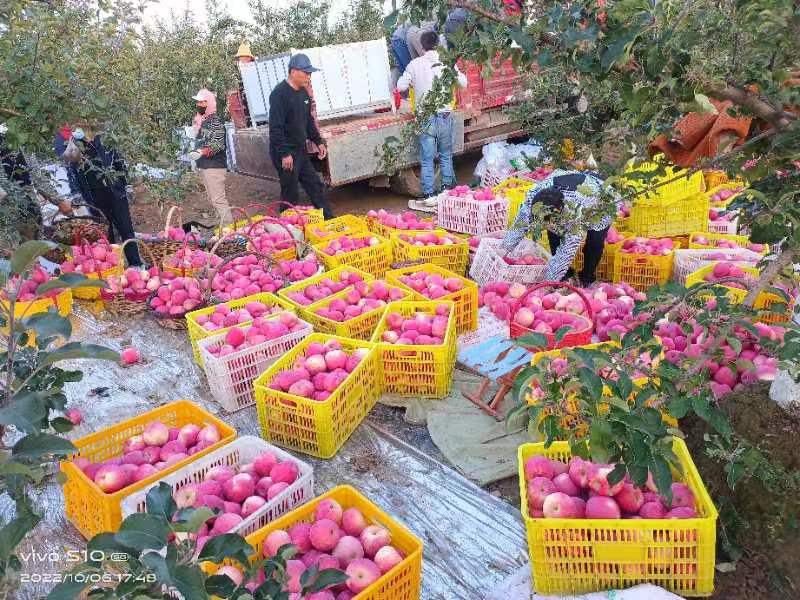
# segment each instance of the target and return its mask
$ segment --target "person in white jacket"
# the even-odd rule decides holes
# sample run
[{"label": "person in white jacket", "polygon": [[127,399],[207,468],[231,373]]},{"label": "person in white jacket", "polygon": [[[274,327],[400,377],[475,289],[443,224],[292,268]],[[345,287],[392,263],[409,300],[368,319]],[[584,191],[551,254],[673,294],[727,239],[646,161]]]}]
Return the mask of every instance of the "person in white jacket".
[{"label": "person in white jacket", "polygon": [[[452,159],[453,149],[453,131],[452,100],[437,108],[436,114],[429,118],[420,137],[420,159],[422,192],[424,197],[428,198],[434,195],[434,160],[438,150],[439,156],[443,188],[453,187],[456,182]],[[423,106],[426,97],[433,87],[435,80],[441,76],[445,67],[439,58],[437,48],[439,40],[437,34],[432,31],[425,31],[421,37],[421,43],[426,53],[411,61],[398,81],[397,89],[403,93],[413,86],[417,108]],[[467,77],[456,68],[457,84],[463,88],[467,86]]]}]

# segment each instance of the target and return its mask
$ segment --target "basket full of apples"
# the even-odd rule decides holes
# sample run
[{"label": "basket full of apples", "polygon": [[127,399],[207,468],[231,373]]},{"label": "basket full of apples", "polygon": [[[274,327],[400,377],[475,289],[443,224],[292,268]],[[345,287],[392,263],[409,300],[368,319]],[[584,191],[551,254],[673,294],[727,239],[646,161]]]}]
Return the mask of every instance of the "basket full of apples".
[{"label": "basket full of apples", "polygon": [[[122,270],[122,263],[119,252],[119,246],[111,245],[105,238],[91,244],[85,241],[80,245],[72,246],[68,254],[67,260],[61,264],[61,272],[66,273],[73,272],[82,274],[88,278],[106,281],[110,276],[119,274]],[[85,300],[96,300],[100,298],[100,288],[92,287],[73,289],[73,297]]]},{"label": "basket full of apples", "polygon": [[484,285],[490,282],[499,281],[511,283],[534,283],[542,280],[546,270],[547,263],[551,257],[549,253],[537,243],[524,237],[511,252],[505,252],[502,247],[502,239],[482,238],[470,268],[470,277],[480,285]]}]

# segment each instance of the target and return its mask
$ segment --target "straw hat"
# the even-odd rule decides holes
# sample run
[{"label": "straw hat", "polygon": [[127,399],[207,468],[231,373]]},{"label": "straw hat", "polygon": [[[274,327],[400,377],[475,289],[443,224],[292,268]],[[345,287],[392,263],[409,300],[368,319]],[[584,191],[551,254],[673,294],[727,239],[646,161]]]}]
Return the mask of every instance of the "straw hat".
[{"label": "straw hat", "polygon": [[255,58],[251,51],[249,42],[244,41],[240,45],[234,58],[249,57],[255,59]]}]

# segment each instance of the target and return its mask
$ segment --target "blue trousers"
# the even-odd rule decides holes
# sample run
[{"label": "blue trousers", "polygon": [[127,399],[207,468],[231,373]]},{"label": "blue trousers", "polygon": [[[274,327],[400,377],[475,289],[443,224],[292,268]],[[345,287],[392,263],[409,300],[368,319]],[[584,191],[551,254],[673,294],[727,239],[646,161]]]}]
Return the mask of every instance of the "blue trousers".
[{"label": "blue trousers", "polygon": [[434,186],[435,180],[434,160],[438,151],[443,188],[452,188],[456,182],[453,164],[453,115],[449,113],[440,113],[430,118],[423,133],[420,137],[421,186],[424,197],[429,197],[435,194]]}]

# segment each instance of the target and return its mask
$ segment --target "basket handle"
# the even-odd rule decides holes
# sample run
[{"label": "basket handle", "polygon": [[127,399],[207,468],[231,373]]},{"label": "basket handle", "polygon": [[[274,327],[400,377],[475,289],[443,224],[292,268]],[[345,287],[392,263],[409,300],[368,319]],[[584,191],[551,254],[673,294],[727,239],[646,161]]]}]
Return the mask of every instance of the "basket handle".
[{"label": "basket handle", "polygon": [[543,281],[534,285],[525,292],[516,302],[512,309],[511,316],[512,321],[521,307],[525,306],[525,302],[530,295],[538,290],[545,288],[557,288],[567,289],[577,294],[581,299],[585,305],[587,316],[590,322],[590,328],[594,330],[594,314],[589,300],[585,293],[579,288],[568,283],[564,282]]},{"label": "basket handle", "polygon": [[139,249],[144,249],[145,253],[148,257],[150,259],[151,265],[157,267],[160,272],[162,270],[162,266],[158,264],[158,262],[155,257],[151,249],[141,240],[137,238],[130,238],[122,243],[120,247],[120,255],[124,257],[124,250],[127,244],[132,242],[138,245]]},{"label": "basket handle", "polygon": [[176,211],[180,214],[182,214],[182,208],[176,205],[170,207],[167,213],[163,233],[165,238],[168,239],[168,231],[171,225],[173,215]]}]

